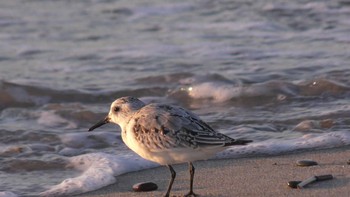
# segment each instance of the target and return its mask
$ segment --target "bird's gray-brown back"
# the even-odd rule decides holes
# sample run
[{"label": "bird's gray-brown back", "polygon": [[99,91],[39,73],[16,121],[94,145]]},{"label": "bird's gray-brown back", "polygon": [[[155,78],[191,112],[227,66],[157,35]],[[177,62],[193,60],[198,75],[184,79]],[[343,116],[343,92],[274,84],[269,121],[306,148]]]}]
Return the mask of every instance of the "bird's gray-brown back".
[{"label": "bird's gray-brown back", "polygon": [[228,145],[234,145],[235,140],[220,133],[215,132],[212,128],[201,120],[198,116],[183,108],[175,106],[169,105],[150,104],[145,106],[133,115],[134,125],[133,130],[138,141],[147,147],[152,150],[167,149],[176,147],[191,148],[195,149],[201,147],[215,146],[222,147]]}]

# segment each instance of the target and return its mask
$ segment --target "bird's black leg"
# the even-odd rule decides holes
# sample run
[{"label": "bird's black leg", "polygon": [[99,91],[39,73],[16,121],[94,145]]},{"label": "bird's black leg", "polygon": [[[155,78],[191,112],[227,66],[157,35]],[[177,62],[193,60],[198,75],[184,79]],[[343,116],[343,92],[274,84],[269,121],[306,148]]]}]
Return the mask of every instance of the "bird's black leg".
[{"label": "bird's black leg", "polygon": [[172,186],[176,176],[176,172],[175,171],[172,167],[171,165],[167,165],[167,166],[169,169],[171,173],[171,179],[169,183],[167,191],[165,195],[165,197],[169,197],[171,188],[172,188]]},{"label": "bird's black leg", "polygon": [[194,193],[193,190],[193,184],[195,169],[192,163],[193,162],[189,162],[189,166],[190,178],[190,189],[189,194],[188,192],[185,196],[187,197],[192,196],[196,196],[198,195]]}]

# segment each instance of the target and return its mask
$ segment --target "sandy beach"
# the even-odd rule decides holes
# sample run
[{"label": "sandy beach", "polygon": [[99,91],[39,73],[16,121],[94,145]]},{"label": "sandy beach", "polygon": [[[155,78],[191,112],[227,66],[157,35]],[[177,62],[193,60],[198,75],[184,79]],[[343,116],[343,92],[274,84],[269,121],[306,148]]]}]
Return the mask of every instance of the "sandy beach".
[{"label": "sandy beach", "polygon": [[[307,196],[350,196],[350,165],[347,163],[350,159],[350,146],[341,148],[299,152],[280,156],[265,156],[235,159],[215,160],[199,161],[194,163],[196,170],[194,185],[194,191],[201,196]],[[158,168],[149,169],[125,174],[117,177],[117,182],[114,184],[95,191],[79,195],[77,196],[100,197],[110,197],[115,196],[126,197],[133,196],[137,197],[146,196],[162,196],[165,192],[170,177],[170,173],[166,167],[156,167]],[[172,191],[172,196],[181,196],[187,193],[189,189],[189,177],[187,164],[173,166],[177,173],[177,175]],[[310,184],[303,189],[292,189],[287,186],[287,181],[298,180],[303,180],[314,175],[324,175],[326,174],[332,174],[335,179]],[[146,182],[151,181],[158,185],[158,190],[150,192],[132,192],[132,185],[139,182]],[[317,166],[301,167],[296,165],[296,160],[309,159],[319,162]]]}]

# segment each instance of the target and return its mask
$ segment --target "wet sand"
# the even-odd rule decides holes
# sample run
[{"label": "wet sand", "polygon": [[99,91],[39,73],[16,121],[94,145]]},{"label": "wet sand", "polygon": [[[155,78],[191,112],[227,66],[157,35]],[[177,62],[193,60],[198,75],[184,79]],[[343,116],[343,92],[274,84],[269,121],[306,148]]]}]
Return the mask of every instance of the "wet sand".
[{"label": "wet sand", "polygon": [[[196,170],[194,184],[194,192],[202,196],[272,196],[350,196],[350,165],[347,163],[350,159],[350,146],[340,148],[300,152],[279,156],[265,156],[235,159],[215,160],[199,161],[194,163]],[[159,167],[125,174],[117,177],[117,182],[114,184],[95,191],[79,195],[77,196],[98,197],[124,197],[161,196],[165,193],[170,177],[170,171],[165,167]],[[174,196],[182,196],[189,191],[189,176],[187,164],[173,166],[177,174],[174,184],[171,195]],[[293,180],[303,180],[314,175],[324,175],[326,174],[332,174],[335,179],[310,184],[303,189],[292,189],[287,186],[287,182]],[[132,192],[132,185],[139,182],[145,182],[152,181],[158,185],[158,190],[150,192]],[[301,167],[296,165],[296,160],[309,159],[316,161],[319,165],[307,167]]]}]

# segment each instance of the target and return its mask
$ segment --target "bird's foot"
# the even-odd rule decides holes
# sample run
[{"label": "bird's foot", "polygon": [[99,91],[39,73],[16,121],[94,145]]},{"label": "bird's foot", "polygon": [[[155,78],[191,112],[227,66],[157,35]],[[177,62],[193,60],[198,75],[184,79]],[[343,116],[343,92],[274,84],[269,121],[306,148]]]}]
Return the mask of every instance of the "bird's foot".
[{"label": "bird's foot", "polygon": [[184,197],[197,197],[200,195],[193,193],[195,192],[191,191],[190,192],[184,195]]}]

